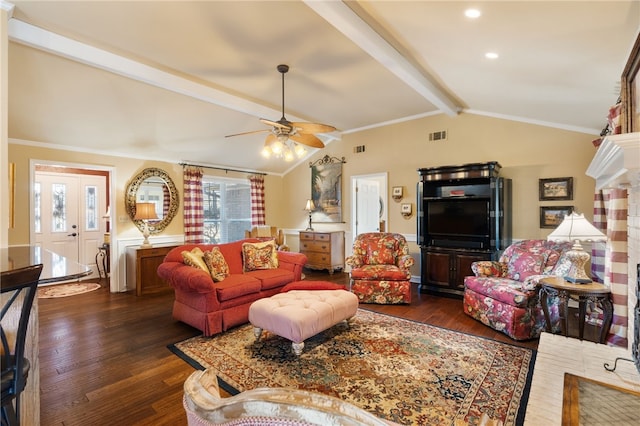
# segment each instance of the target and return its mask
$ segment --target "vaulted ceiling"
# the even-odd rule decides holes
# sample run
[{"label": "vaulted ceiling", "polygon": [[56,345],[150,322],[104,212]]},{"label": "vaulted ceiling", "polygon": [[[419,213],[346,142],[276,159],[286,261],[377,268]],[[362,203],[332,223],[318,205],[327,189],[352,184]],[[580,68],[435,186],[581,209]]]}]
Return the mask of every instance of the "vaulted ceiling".
[{"label": "vaulted ceiling", "polygon": [[[269,129],[258,118],[280,120],[282,89],[278,63],[291,66],[285,77],[285,115],[288,120],[319,122],[335,126],[339,130],[320,136],[326,143],[338,143],[343,134],[398,121],[436,114],[475,113],[597,134],[605,126],[607,110],[618,99],[620,75],[640,28],[640,1],[360,1],[356,2],[280,1],[0,1],[1,6],[11,11],[9,30],[9,138],[45,146],[56,145],[92,152],[284,174],[293,164],[259,155],[267,132],[224,138],[230,134]],[[478,19],[467,18],[463,12],[472,5],[482,13]],[[484,57],[487,51],[499,54],[497,60]]]}]

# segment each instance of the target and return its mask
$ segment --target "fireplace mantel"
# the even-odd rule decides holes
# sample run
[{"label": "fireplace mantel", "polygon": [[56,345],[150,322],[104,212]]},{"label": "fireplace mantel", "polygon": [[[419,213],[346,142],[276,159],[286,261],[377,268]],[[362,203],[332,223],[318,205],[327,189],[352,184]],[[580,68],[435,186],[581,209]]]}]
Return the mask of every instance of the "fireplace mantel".
[{"label": "fireplace mantel", "polygon": [[630,185],[638,185],[640,178],[640,132],[630,133],[606,136],[585,173],[596,180],[596,191],[608,187],[614,187]]}]

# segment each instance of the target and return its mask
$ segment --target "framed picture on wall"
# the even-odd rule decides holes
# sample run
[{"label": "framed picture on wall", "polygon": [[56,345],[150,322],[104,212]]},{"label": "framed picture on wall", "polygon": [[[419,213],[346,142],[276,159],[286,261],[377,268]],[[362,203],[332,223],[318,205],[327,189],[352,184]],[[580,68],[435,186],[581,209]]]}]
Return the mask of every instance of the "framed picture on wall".
[{"label": "framed picture on wall", "polygon": [[556,228],[563,221],[565,216],[570,214],[574,210],[574,206],[540,206],[540,228]]},{"label": "framed picture on wall", "polygon": [[622,114],[621,121],[621,133],[637,132],[640,131],[640,78],[637,77],[640,73],[640,35],[638,35],[622,74],[621,87]]},{"label": "framed picture on wall", "polygon": [[557,178],[539,179],[539,201],[560,200],[573,200],[573,177],[561,177]]}]

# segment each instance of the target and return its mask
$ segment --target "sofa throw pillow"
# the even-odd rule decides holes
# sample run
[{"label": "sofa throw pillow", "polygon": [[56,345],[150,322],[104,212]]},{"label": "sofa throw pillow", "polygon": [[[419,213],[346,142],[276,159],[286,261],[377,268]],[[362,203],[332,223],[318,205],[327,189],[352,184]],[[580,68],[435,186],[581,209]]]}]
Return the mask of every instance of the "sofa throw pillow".
[{"label": "sofa throw pillow", "polygon": [[185,250],[181,252],[184,263],[190,266],[201,269],[209,274],[209,270],[203,258],[204,254],[202,250],[198,247],[195,247],[190,251]]},{"label": "sofa throw pillow", "polygon": [[214,282],[219,282],[224,280],[230,273],[228,265],[223,255],[220,251],[218,247],[213,247],[210,251],[206,251],[203,256],[205,263],[212,278]]},{"label": "sofa throw pillow", "polygon": [[508,268],[507,277],[517,281],[524,282],[526,278],[532,275],[541,275],[547,259],[547,253],[532,253],[528,251],[517,249],[513,251],[508,263]]},{"label": "sofa throw pillow", "polygon": [[272,239],[271,241],[252,243],[242,243],[243,267],[245,272],[264,269],[275,269],[279,266],[275,242]]}]

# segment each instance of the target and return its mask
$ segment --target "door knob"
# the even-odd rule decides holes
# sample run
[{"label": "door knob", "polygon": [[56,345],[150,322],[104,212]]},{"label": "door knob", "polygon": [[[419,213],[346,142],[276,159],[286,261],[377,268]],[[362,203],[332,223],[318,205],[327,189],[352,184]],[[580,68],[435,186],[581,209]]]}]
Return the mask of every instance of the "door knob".
[{"label": "door knob", "polygon": [[73,236],[73,237],[77,236],[77,233],[73,232],[75,233],[69,234],[67,235],[69,236]]}]

